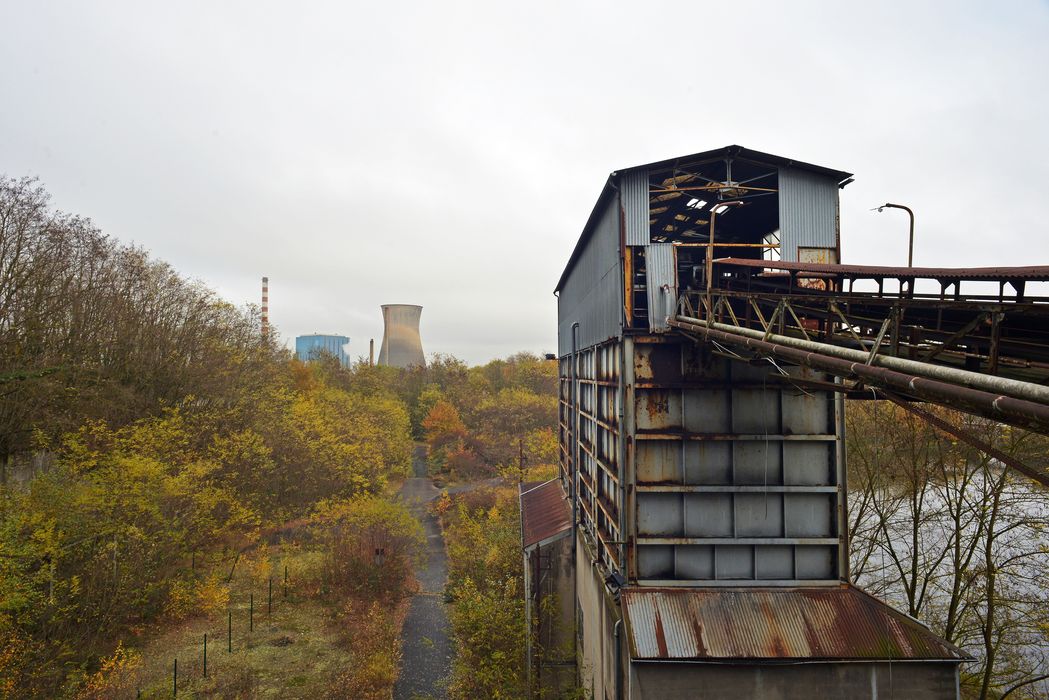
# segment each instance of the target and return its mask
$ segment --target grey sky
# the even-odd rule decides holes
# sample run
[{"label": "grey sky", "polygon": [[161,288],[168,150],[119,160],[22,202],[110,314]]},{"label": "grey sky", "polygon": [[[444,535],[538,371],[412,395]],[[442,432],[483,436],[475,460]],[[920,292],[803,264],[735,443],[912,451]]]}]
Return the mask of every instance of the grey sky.
[{"label": "grey sky", "polygon": [[917,211],[916,265],[1049,264],[1044,210],[1049,179],[1049,5],[1043,2],[971,3],[733,3],[271,3],[7,2],[0,6],[0,172],[39,175],[60,208],[89,216],[107,233],[143,246],[237,303],[258,302],[260,276],[270,276],[272,319],[286,338],[316,331],[350,335],[352,355],[366,354],[368,337],[381,338],[381,303],[422,303],[424,348],[478,363],[519,350],[551,351],[556,347],[553,288],[609,170],[735,143],[856,173],[856,181],[841,194],[844,262],[905,264],[907,219],[902,212],[871,213],[868,209],[887,200],[909,204]]}]

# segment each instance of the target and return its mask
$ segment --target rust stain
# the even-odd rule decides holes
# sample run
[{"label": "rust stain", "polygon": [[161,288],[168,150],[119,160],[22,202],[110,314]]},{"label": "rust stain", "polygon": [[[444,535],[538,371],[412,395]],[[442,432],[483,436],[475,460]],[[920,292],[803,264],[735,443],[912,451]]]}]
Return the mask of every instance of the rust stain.
[{"label": "rust stain", "polygon": [[[647,650],[645,658],[759,659],[763,658],[908,659],[967,659],[966,654],[891,608],[858,589],[846,586],[834,589],[756,590],[715,590],[625,589],[621,597],[635,642],[643,640],[636,648]],[[668,639],[689,640],[689,648],[669,650]],[[705,636],[705,629],[714,630],[711,636]]]},{"label": "rust stain", "polygon": [[669,413],[669,392],[657,390],[648,390],[645,396],[645,408],[650,418],[658,418]]},{"label": "rust stain", "polygon": [[691,615],[690,620],[696,640],[696,646],[697,656],[704,657],[708,655],[707,649],[704,643],[703,636],[704,630],[702,622],[697,618]]},{"label": "rust stain", "polygon": [[645,379],[653,377],[649,354],[639,351],[635,352],[634,361],[635,379]]},{"label": "rust stain", "polygon": [[658,650],[661,657],[665,659],[668,655],[668,648],[661,616],[658,607],[654,608],[655,618],[655,631]]}]

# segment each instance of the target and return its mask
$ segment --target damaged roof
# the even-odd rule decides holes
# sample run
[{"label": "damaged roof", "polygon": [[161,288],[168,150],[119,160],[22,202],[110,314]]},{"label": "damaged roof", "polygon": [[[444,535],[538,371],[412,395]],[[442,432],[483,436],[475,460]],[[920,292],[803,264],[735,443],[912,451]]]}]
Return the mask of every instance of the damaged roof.
[{"label": "damaged roof", "polygon": [[778,588],[703,588],[681,589],[629,587],[620,591],[633,660],[722,662],[743,659],[776,662],[795,660],[918,660],[960,662],[970,658],[962,651],[938,637],[920,623],[856,588],[845,584],[838,587]]},{"label": "damaged roof", "polygon": [[851,177],[850,173],[776,155],[753,150],[739,145],[730,145],[725,147],[616,170],[610,173],[571,254],[568,262],[555,288],[555,292],[562,290],[571,270],[578,259],[607,201],[618,189],[617,183],[623,175],[639,171],[654,173],[714,161],[727,159],[771,165],[780,168],[793,168],[807,171],[838,182],[841,186]]},{"label": "damaged roof", "polygon": [[571,527],[571,512],[557,478],[546,482],[533,482],[520,485],[520,505],[522,529],[522,545],[525,550],[537,544],[543,544],[569,531]]}]

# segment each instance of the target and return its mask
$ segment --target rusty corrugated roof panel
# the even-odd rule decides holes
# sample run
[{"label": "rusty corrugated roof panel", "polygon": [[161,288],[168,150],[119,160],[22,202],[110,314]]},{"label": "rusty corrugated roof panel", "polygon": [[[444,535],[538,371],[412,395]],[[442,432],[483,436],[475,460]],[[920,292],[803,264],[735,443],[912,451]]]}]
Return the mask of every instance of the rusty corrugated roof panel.
[{"label": "rusty corrugated roof panel", "polygon": [[571,511],[566,501],[558,480],[555,479],[544,483],[535,483],[521,484],[520,489],[522,531],[522,545],[526,548],[542,542],[571,529]]},{"label": "rusty corrugated roof panel", "polygon": [[679,589],[634,587],[621,590],[621,600],[629,632],[633,659],[642,660],[677,660],[716,661],[745,659],[774,661],[807,659],[908,660],[965,661],[968,655],[935,635],[921,624],[852,586],[837,587],[764,589],[744,588],[705,588]]},{"label": "rusty corrugated roof panel", "polygon": [[955,279],[975,281],[1019,280],[1032,281],[1049,281],[1049,266],[993,267],[948,268],[876,266],[775,261],[728,257],[714,260],[715,263],[773,270],[816,273],[823,275],[854,277],[871,277],[945,279]]}]

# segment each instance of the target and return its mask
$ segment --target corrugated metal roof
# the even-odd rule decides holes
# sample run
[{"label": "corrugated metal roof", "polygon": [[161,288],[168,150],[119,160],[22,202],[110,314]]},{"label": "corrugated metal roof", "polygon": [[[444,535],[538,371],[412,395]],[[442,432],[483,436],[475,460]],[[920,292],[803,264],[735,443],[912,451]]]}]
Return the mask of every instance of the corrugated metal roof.
[{"label": "corrugated metal roof", "polygon": [[563,287],[570,273],[597,221],[599,213],[606,202],[617,190],[617,183],[626,175],[640,171],[650,171],[673,166],[678,163],[687,163],[729,157],[743,159],[781,167],[790,167],[805,170],[835,179],[839,183],[850,177],[850,173],[749,149],[738,145],[731,145],[726,147],[617,170],[610,174],[574,248],[563,272],[555,288],[555,292],[559,292]]},{"label": "corrugated metal roof", "polygon": [[823,275],[854,277],[868,277],[915,278],[981,281],[1014,280],[1039,281],[1049,281],[1049,266],[991,267],[951,268],[877,266],[857,265],[845,265],[761,260],[729,257],[717,259],[715,263],[763,269],[817,273]]},{"label": "corrugated metal roof", "polygon": [[961,661],[969,658],[962,651],[937,637],[921,624],[852,586],[768,589],[710,588],[680,589],[626,587],[620,594],[630,636],[632,658],[640,660],[677,660],[720,661],[744,659],[776,661],[808,659],[907,660]]},{"label": "corrugated metal roof", "polygon": [[739,145],[730,145],[721,148],[640,165],[618,170],[616,174],[628,173],[640,169],[651,171],[657,171],[664,168],[673,167],[680,163],[692,163],[698,161],[728,157],[743,159],[783,167],[791,167],[806,170],[833,178],[840,182],[852,176],[851,173],[750,149]]},{"label": "corrugated metal roof", "polygon": [[520,485],[522,533],[522,546],[527,548],[571,529],[571,512],[557,479],[542,483],[528,483]]}]

